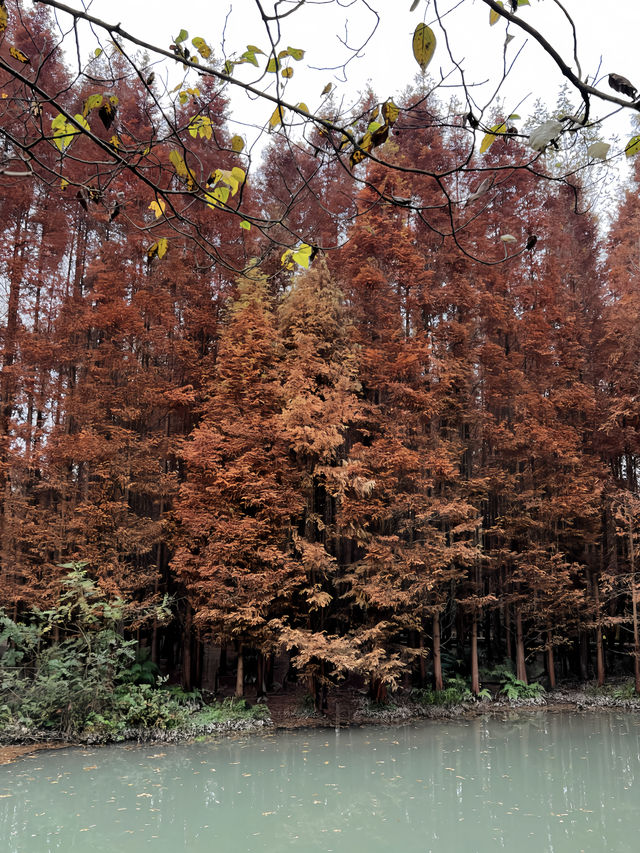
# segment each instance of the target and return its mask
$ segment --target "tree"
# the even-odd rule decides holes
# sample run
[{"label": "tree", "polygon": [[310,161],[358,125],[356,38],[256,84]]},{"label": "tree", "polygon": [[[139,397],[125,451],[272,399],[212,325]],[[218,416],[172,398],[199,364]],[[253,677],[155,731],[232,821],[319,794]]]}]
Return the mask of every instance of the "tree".
[{"label": "tree", "polygon": [[243,652],[249,647],[268,653],[276,647],[278,638],[271,622],[287,614],[290,600],[305,582],[305,567],[293,557],[295,521],[302,511],[301,498],[294,489],[288,456],[289,448],[280,425],[280,414],[285,401],[282,385],[282,350],[265,280],[256,274],[239,282],[237,297],[230,307],[229,323],[221,336],[215,371],[208,384],[202,419],[182,451],[189,470],[175,511],[180,527],[176,553],[172,563],[194,609],[196,627],[219,644],[236,642],[239,657],[236,694],[243,695]]}]

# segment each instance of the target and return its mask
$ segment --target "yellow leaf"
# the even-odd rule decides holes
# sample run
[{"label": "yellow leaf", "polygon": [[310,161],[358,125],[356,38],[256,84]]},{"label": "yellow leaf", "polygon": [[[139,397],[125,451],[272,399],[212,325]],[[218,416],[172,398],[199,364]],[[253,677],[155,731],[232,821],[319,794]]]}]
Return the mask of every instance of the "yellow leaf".
[{"label": "yellow leaf", "polygon": [[304,57],[305,52],[304,50],[290,47],[288,47],[287,50],[288,55],[292,57],[294,60],[299,61]]},{"label": "yellow leaf", "polygon": [[101,107],[104,99],[102,94],[95,94],[88,97],[85,101],[83,107],[83,114],[85,118],[92,109]]},{"label": "yellow leaf", "polygon": [[420,67],[424,74],[434,54],[436,45],[436,39],[434,34],[430,27],[421,22],[416,28],[413,38],[413,54]]},{"label": "yellow leaf", "polygon": [[279,60],[274,57],[272,57],[267,64],[266,71],[272,73],[276,73],[280,68],[281,64]]},{"label": "yellow leaf", "polygon": [[61,179],[60,189],[64,191],[69,184],[69,183],[66,179]]},{"label": "yellow leaf", "polygon": [[251,223],[246,220],[242,220],[240,223],[240,227],[245,230],[250,230],[251,228]]},{"label": "yellow leaf", "polygon": [[327,83],[321,93],[321,97],[327,94],[331,91],[333,84],[331,83]]},{"label": "yellow leaf", "polygon": [[239,153],[244,149],[245,143],[243,138],[237,135],[234,135],[231,140],[231,148],[234,152]]},{"label": "yellow leaf", "polygon": [[194,176],[187,167],[182,155],[175,149],[170,152],[169,158],[178,176],[179,177],[186,180],[188,188],[192,189],[195,184]]},{"label": "yellow leaf", "polygon": [[625,153],[627,157],[635,156],[640,150],[640,135],[636,135],[630,139],[625,148]]},{"label": "yellow leaf", "polygon": [[148,209],[154,211],[156,219],[160,218],[164,213],[166,208],[166,204],[163,199],[159,199],[151,202]]},{"label": "yellow leaf", "polygon": [[275,129],[279,124],[284,123],[284,108],[277,106],[268,122],[270,126]]},{"label": "yellow leaf", "polygon": [[212,50],[206,43],[204,39],[200,37],[194,37],[192,40],[192,44],[196,49],[203,59],[207,59],[211,56]]},{"label": "yellow leaf", "polygon": [[287,67],[282,70],[281,75],[282,77],[286,79],[290,79],[293,75],[294,72],[292,67]]},{"label": "yellow leaf", "polygon": [[12,46],[9,49],[10,55],[21,63],[26,64],[30,63],[30,60],[28,56],[18,49]]},{"label": "yellow leaf", "polygon": [[382,114],[386,123],[391,126],[395,123],[399,115],[399,107],[389,98],[382,106]]},{"label": "yellow leaf", "polygon": [[194,139],[197,136],[210,140],[212,137],[212,126],[211,119],[206,116],[196,116],[191,119],[188,129],[190,134]]},{"label": "yellow leaf", "polygon": [[244,170],[239,167],[232,167],[231,174],[239,184],[243,184],[246,178],[246,174]]},{"label": "yellow leaf", "polygon": [[5,4],[0,4],[0,33],[2,33],[6,28],[8,24],[8,13],[4,5]]},{"label": "yellow leaf", "polygon": [[168,240],[165,238],[160,238],[158,241],[158,247],[157,251],[159,259],[162,259],[166,253],[168,248]]},{"label": "yellow leaf", "polygon": [[306,269],[308,268],[313,250],[312,246],[303,242],[298,250],[292,255],[292,259],[301,266]]},{"label": "yellow leaf", "polygon": [[53,136],[53,143],[62,154],[73,141],[74,135],[78,132],[76,128],[68,122],[63,114],[59,114],[51,121],[51,128]]},{"label": "yellow leaf", "polygon": [[[74,118],[77,123],[87,131],[90,131],[90,126],[88,122],[84,116],[80,114],[75,114]],[[74,129],[73,133],[79,133],[78,129]]]},{"label": "yellow leaf", "polygon": [[179,177],[187,177],[188,171],[184,160],[182,156],[178,151],[174,149],[170,152],[169,159]]},{"label": "yellow leaf", "polygon": [[309,110],[305,102],[301,102],[297,104],[298,109],[308,114],[309,114]]},{"label": "yellow leaf", "polygon": [[307,269],[313,256],[318,251],[312,246],[302,242],[297,249],[289,249],[285,251],[281,257],[281,263],[287,270],[294,270],[294,262]]},{"label": "yellow leaf", "polygon": [[118,136],[116,134],[112,135],[112,136],[109,141],[113,148],[117,150],[120,146],[121,145],[121,141]]},{"label": "yellow leaf", "polygon": [[[499,13],[493,9],[490,9],[490,26],[492,26],[499,21],[501,17]],[[502,0],[495,0],[500,7],[504,8],[504,4],[503,4]]]},{"label": "yellow leaf", "polygon": [[480,149],[480,153],[484,153],[488,150],[499,135],[503,135],[506,128],[506,124],[502,123],[493,126],[490,131],[485,134],[481,143]]},{"label": "yellow leaf", "polygon": [[208,206],[214,208],[226,204],[229,196],[230,188],[221,186],[216,188],[212,193],[206,193],[205,196]]},{"label": "yellow leaf", "polygon": [[287,249],[281,257],[281,265],[285,267],[285,269],[290,270],[294,270],[294,264],[292,260],[292,257],[294,253],[294,249]]}]

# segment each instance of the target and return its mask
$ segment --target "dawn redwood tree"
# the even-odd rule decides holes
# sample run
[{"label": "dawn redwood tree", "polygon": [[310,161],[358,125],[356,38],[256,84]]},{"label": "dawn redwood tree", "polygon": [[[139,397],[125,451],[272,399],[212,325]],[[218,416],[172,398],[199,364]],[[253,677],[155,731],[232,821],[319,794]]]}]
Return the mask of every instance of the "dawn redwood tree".
[{"label": "dawn redwood tree", "polygon": [[[283,621],[283,637],[287,646],[294,647],[298,660],[306,660],[309,647],[318,647],[318,634],[326,631],[335,637],[347,628],[341,602],[342,581],[340,568],[344,560],[345,545],[337,527],[342,494],[351,476],[349,454],[351,437],[361,415],[358,351],[353,339],[354,331],[344,297],[324,263],[320,261],[314,269],[296,274],[278,309],[278,318],[283,347],[283,404],[280,420],[283,437],[289,447],[295,487],[304,504],[296,535],[296,550],[306,573],[306,585],[299,593],[300,599],[292,602],[290,617]],[[315,681],[317,696],[326,686],[329,676],[344,671],[343,645],[322,640],[326,655],[315,660],[312,656],[304,669]],[[332,651],[338,650],[338,657],[332,658]]]},{"label": "dawn redwood tree", "polygon": [[298,589],[307,584],[305,567],[295,554],[295,532],[303,507],[303,496],[296,490],[290,458],[290,446],[282,429],[281,414],[285,401],[282,379],[283,348],[265,279],[256,274],[238,281],[237,295],[229,307],[228,323],[220,334],[215,371],[209,380],[200,421],[182,450],[187,472],[175,510],[178,532],[172,565],[194,610],[194,623],[202,634],[220,645],[235,642],[238,650],[237,695],[243,694],[243,652],[251,647],[267,654],[277,648],[278,634],[271,622],[285,616]]},{"label": "dawn redwood tree", "polygon": [[[474,560],[475,510],[460,488],[461,460],[464,454],[459,425],[447,422],[452,399],[461,390],[453,376],[464,371],[458,355],[436,344],[437,327],[445,318],[434,314],[441,284],[431,264],[433,244],[428,238],[424,248],[416,237],[424,224],[408,211],[385,208],[376,192],[365,190],[358,199],[361,212],[343,254],[342,275],[354,316],[359,346],[364,402],[362,422],[355,435],[350,459],[358,476],[346,495],[340,521],[344,535],[351,535],[356,548],[346,574],[353,611],[352,622],[368,643],[372,691],[379,695],[416,661],[423,672],[424,638],[432,624],[435,687],[442,688],[440,653],[440,614],[447,603],[452,584]],[[383,193],[405,198],[421,191],[428,200],[431,191],[410,178],[400,181],[371,169],[369,178]],[[433,131],[433,157],[444,156]]]}]

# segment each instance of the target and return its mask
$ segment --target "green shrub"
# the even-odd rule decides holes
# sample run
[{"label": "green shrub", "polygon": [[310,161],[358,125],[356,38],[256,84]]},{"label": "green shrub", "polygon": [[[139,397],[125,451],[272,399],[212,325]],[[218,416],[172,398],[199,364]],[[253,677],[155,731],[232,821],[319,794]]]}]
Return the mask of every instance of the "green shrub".
[{"label": "green shrub", "polygon": [[268,708],[264,705],[255,705],[251,706],[243,699],[237,699],[229,697],[220,702],[205,706],[191,717],[190,723],[197,726],[213,723],[222,723],[232,720],[252,720],[263,719],[268,716]]},{"label": "green shrub", "polygon": [[[78,734],[86,727],[118,725],[116,721],[122,717],[123,725],[130,725],[129,718],[158,720],[160,725],[169,725],[178,702],[164,706],[165,699],[152,697],[152,686],[136,684],[137,678],[147,678],[151,670],[141,655],[136,662],[136,642],[122,637],[122,626],[126,618],[126,607],[121,600],[107,601],[100,589],[87,575],[82,564],[67,564],[72,569],[61,582],[61,592],[57,605],[49,610],[34,609],[20,622],[15,622],[0,610],[0,646],[6,647],[0,659],[0,705],[6,707],[12,720],[30,728],[49,730],[68,737]],[[145,686],[148,692],[140,691]]]},{"label": "green shrub", "polygon": [[138,647],[135,656],[134,662],[121,673],[118,680],[122,683],[156,685],[160,674],[160,670],[156,663],[151,660],[151,653],[149,647]]},{"label": "green shrub", "polygon": [[638,695],[635,691],[635,684],[634,680],[630,680],[613,688],[610,695],[617,700],[629,700],[638,699]]},{"label": "green shrub", "polygon": [[450,706],[460,704],[467,701],[472,701],[473,695],[468,686],[463,678],[457,676],[454,678],[446,679],[444,688],[440,691],[424,688],[414,689],[411,693],[411,697],[420,704],[440,706]]},{"label": "green shrub", "polygon": [[514,700],[533,699],[538,698],[545,693],[545,689],[540,683],[536,682],[528,684],[516,678],[512,672],[505,673],[504,682],[500,692],[504,696],[511,701]]}]

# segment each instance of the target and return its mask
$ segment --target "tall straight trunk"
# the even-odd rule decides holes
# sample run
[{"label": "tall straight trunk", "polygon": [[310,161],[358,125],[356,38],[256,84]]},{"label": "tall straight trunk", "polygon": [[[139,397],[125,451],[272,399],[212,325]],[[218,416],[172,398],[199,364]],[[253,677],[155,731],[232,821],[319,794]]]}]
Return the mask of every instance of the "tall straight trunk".
[{"label": "tall straight trunk", "polygon": [[547,631],[547,666],[550,688],[553,689],[556,687],[555,667],[552,639],[552,632],[550,628]]},{"label": "tall straight trunk", "polygon": [[513,660],[512,638],[510,614],[510,610],[509,605],[505,603],[504,608],[504,623],[505,645],[505,655],[508,660]]},{"label": "tall straight trunk", "polygon": [[586,631],[580,631],[580,638],[579,660],[580,670],[580,676],[583,681],[587,681],[589,677],[589,639]]},{"label": "tall straight trunk", "polygon": [[516,678],[526,684],[528,683],[525,660],[525,654],[523,634],[522,623],[522,617],[520,608],[516,606],[516,612],[515,616],[516,620]]},{"label": "tall straight trunk", "polygon": [[634,643],[634,689],[636,694],[640,694],[640,641],[638,625],[637,600],[637,592],[635,570],[635,553],[633,535],[633,527],[632,518],[629,516],[629,555],[631,575],[631,587]]},{"label": "tall straight trunk", "polygon": [[9,509],[11,496],[10,469],[11,438],[10,426],[15,404],[16,381],[13,368],[17,351],[20,308],[21,286],[24,269],[25,248],[24,227],[27,217],[26,213],[22,212],[17,217],[15,231],[13,237],[13,252],[8,271],[9,291],[6,303],[6,325],[2,332],[2,347],[0,351],[1,364],[0,373],[0,549],[2,592],[8,593],[11,586],[10,578],[13,561],[10,555]]},{"label": "tall straight trunk", "polygon": [[182,683],[185,691],[189,692],[192,688],[192,626],[193,614],[191,605],[187,602],[184,631],[182,641],[183,652],[182,657]]},{"label": "tall straight trunk", "polygon": [[593,578],[594,601],[596,610],[596,650],[597,672],[597,682],[598,686],[603,686],[605,682],[605,674],[604,655],[600,604],[599,579],[597,573]]},{"label": "tall straight trunk", "polygon": [[420,681],[420,686],[423,687],[425,683],[426,677],[426,665],[424,653],[424,637],[421,631],[418,640],[418,646],[422,653],[419,659]]},{"label": "tall straight trunk", "polygon": [[478,619],[476,611],[474,610],[472,622],[471,647],[471,691],[476,697],[480,692],[479,678],[478,655]]},{"label": "tall straight trunk", "polygon": [[433,686],[436,691],[441,691],[443,687],[441,648],[440,612],[436,612],[433,617]]},{"label": "tall straight trunk", "polygon": [[235,696],[238,698],[242,698],[244,694],[244,662],[243,647],[241,643],[238,648],[236,680]]}]

